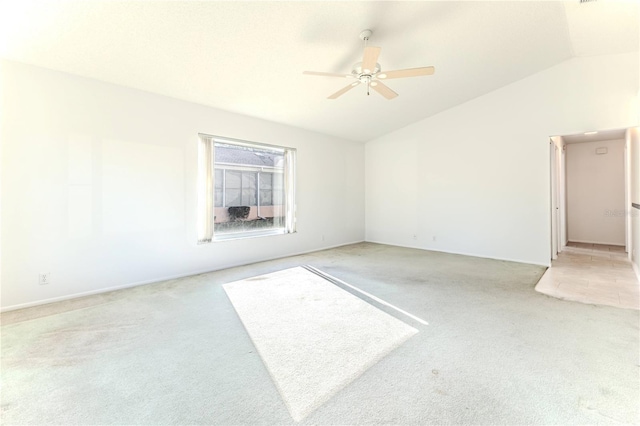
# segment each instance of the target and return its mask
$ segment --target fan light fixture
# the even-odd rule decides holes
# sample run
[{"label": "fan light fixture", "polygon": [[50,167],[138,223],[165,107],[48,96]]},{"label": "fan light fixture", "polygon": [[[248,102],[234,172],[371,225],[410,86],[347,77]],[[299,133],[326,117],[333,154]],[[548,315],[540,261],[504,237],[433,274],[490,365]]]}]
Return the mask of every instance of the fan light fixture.
[{"label": "fan light fixture", "polygon": [[357,85],[364,84],[367,88],[367,95],[369,95],[369,88],[372,88],[388,100],[395,98],[399,95],[382,83],[381,79],[388,79],[410,77],[432,75],[435,71],[434,66],[390,71],[381,73],[381,67],[377,60],[381,51],[381,47],[367,46],[367,43],[373,31],[367,29],[360,33],[360,38],[365,44],[362,61],[354,64],[350,74],[340,74],[320,72],[304,71],[302,74],[322,76],[348,78],[354,78],[357,80],[327,98],[330,99],[335,99],[342,95]]}]

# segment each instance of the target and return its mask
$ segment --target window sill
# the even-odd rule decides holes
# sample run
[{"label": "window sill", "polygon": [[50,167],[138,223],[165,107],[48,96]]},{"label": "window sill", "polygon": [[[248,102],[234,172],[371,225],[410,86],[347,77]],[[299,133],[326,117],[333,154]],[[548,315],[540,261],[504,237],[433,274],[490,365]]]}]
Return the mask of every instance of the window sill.
[{"label": "window sill", "polygon": [[215,235],[215,232],[213,242],[221,242],[242,239],[256,238],[260,237],[289,234],[283,229],[273,229],[269,230],[253,231],[244,232],[230,233]]}]

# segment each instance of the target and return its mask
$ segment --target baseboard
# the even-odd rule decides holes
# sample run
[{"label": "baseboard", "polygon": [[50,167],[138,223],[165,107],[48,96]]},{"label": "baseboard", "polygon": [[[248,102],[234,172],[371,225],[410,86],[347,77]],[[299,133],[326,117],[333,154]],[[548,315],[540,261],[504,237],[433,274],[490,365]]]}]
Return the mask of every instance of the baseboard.
[{"label": "baseboard", "polygon": [[632,266],[635,273],[637,277],[638,281],[640,281],[640,269],[636,263],[634,262],[632,262]]},{"label": "baseboard", "polygon": [[364,240],[367,242],[393,246],[397,247],[417,249],[419,250],[439,252],[442,253],[453,254],[486,259],[505,261],[547,267],[551,267],[551,262],[546,263],[542,263],[527,261],[519,259],[495,257],[478,254],[463,252],[443,250],[435,248],[427,248],[415,246],[407,245],[403,245],[379,241],[369,240]]},{"label": "baseboard", "polygon": [[571,239],[570,242],[578,243],[591,244],[611,245],[613,246],[626,247],[625,243],[619,244],[621,243],[603,242],[599,241],[599,242],[594,241],[578,240]]},{"label": "baseboard", "polygon": [[67,300],[99,294],[150,284],[206,273],[237,267],[280,259],[288,257],[297,256],[321,251],[364,242],[363,239],[358,241],[350,242],[333,245],[305,251],[291,253],[286,255],[273,257],[257,261],[247,262],[241,262],[214,269],[207,269],[188,272],[169,276],[154,278],[149,280],[139,281],[122,285],[109,287],[66,295],[57,297],[3,307],[0,308],[0,313],[38,306]]}]

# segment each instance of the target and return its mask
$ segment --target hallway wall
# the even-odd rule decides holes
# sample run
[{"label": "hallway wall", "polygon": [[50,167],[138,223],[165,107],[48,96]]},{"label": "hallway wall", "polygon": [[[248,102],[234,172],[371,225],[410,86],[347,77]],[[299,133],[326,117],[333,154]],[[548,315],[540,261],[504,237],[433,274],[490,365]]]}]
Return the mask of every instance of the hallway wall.
[{"label": "hallway wall", "polygon": [[[566,172],[568,233],[569,241],[576,242],[618,245],[625,246],[625,213],[624,140],[613,140],[566,144]],[[607,149],[606,154],[598,154],[597,149]]]}]

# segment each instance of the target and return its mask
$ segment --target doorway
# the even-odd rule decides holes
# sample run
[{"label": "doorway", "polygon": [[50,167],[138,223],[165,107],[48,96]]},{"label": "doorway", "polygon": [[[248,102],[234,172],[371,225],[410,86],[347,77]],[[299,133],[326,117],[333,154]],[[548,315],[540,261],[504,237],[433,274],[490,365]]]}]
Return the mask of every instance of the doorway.
[{"label": "doorway", "polygon": [[636,309],[640,309],[640,286],[627,253],[631,252],[631,239],[628,235],[630,217],[625,209],[629,199],[630,178],[627,129],[613,130],[551,137],[549,143],[550,148],[551,248],[551,265],[536,287],[536,291],[562,299]]},{"label": "doorway", "polygon": [[625,137],[627,129],[611,130],[570,135],[554,136],[550,138],[551,202],[551,260],[555,259],[568,243],[598,244],[624,247],[624,252],[629,252],[629,242],[627,237],[628,223],[626,212],[628,185],[627,154]]}]

